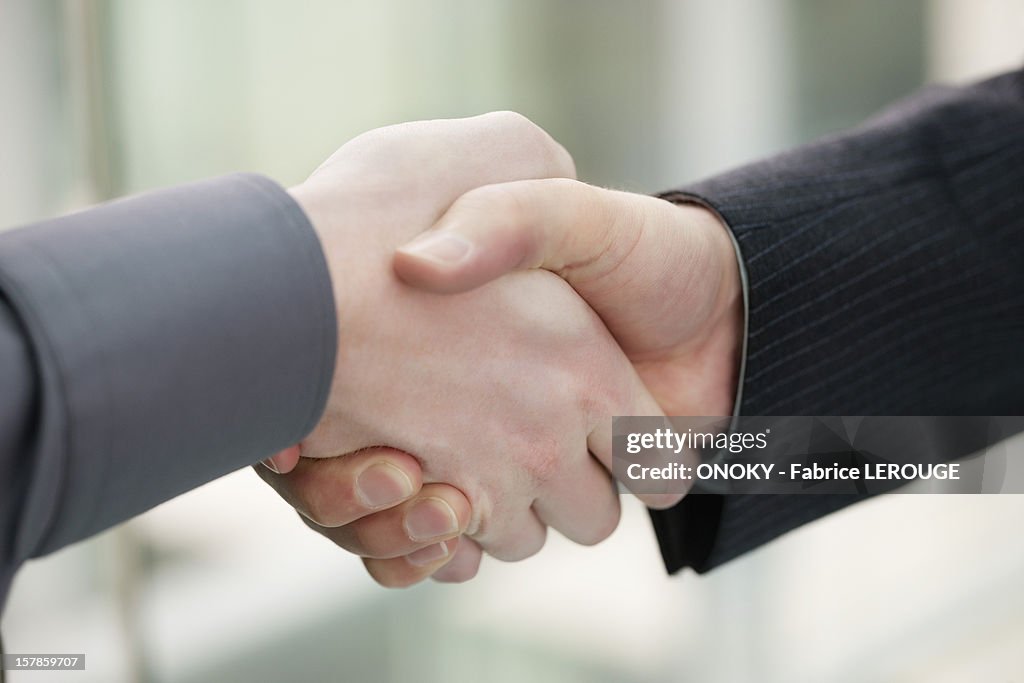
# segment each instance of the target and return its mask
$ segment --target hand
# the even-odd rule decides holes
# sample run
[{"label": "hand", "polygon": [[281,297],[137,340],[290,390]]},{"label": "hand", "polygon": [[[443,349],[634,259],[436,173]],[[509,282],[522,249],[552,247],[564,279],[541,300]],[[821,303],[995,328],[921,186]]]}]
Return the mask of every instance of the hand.
[{"label": "hand", "polygon": [[[394,269],[406,282],[424,290],[452,293],[472,289],[515,269],[545,268],[561,276],[596,310],[622,346],[666,413],[683,415],[727,415],[732,414],[743,325],[742,294],[735,252],[725,227],[712,212],[695,205],[677,205],[647,196],[605,190],[569,180],[537,180],[495,185],[474,190],[460,198],[432,229],[397,252]],[[464,580],[473,574],[454,563],[433,574],[441,580]],[[465,256],[451,261],[443,256],[454,252]]]},{"label": "hand", "polygon": [[693,204],[678,205],[649,196],[598,188],[566,178],[515,182],[478,188],[461,197],[431,230],[397,251],[394,271],[408,284],[426,291],[451,293],[469,291],[514,270],[541,268],[563,277],[596,311],[634,365],[640,377],[667,415],[732,415],[743,329],[742,293],[736,255],[728,230],[711,211]]},{"label": "hand", "polygon": [[388,586],[407,586],[431,575],[450,561],[458,548],[460,533],[466,529],[471,513],[470,503],[458,489],[440,484],[423,485],[420,463],[408,454],[385,448],[370,448],[339,457],[318,459],[297,457],[291,473],[282,475],[262,467],[255,467],[258,474],[299,512],[305,524],[342,547],[362,557],[367,570],[378,582]]},{"label": "hand", "polygon": [[[465,531],[454,561],[466,572],[475,570],[481,548],[502,559],[520,559],[541,548],[548,524],[581,543],[605,538],[618,522],[618,501],[610,481],[610,415],[657,414],[657,406],[598,318],[563,281],[547,273],[521,274],[464,296],[439,298],[401,285],[390,266],[394,249],[435,222],[457,197],[479,184],[517,179],[573,176],[570,157],[541,130],[518,115],[498,114],[456,121],[418,122],[374,131],[347,144],[292,193],[320,234],[334,284],[341,344],[324,420],[300,446],[305,458],[328,458],[373,446],[385,446],[416,455],[423,464],[423,480],[458,485],[472,504],[472,513],[462,515],[447,493],[436,496],[451,508],[451,537]],[[400,555],[438,542],[442,534],[426,540],[393,534],[405,547],[370,548],[365,530],[382,519],[408,519],[409,502],[404,507],[359,518],[356,530],[329,532],[325,523],[318,529],[340,543],[364,554],[409,565]],[[310,498],[309,477],[275,479],[275,484],[299,507]],[[679,495],[647,499],[654,504],[673,504]],[[353,456],[327,461],[336,466]]]}]

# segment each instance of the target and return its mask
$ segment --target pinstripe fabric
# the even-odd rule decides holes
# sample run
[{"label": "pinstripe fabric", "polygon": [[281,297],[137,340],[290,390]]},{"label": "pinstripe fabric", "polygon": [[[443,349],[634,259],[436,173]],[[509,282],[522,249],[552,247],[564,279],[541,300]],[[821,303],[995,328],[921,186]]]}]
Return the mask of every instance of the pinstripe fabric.
[{"label": "pinstripe fabric", "polygon": [[[733,231],[748,274],[748,343],[740,413],[750,415],[1024,415],[1024,72],[1019,71],[965,88],[929,87],[854,130],[670,193],[669,198],[698,200],[716,209]],[[691,496],[671,511],[651,513],[670,572],[687,565],[704,572],[789,530],[860,499],[854,496],[733,496],[711,503],[712,496]]]}]

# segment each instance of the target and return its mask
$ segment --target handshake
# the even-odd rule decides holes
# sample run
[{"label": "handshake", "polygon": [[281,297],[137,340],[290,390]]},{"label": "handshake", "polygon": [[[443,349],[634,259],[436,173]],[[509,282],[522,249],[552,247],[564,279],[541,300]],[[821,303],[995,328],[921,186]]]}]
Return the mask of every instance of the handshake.
[{"label": "handshake", "polygon": [[[374,130],[347,143],[290,193],[308,216],[321,241],[333,285],[340,341],[326,409],[316,429],[304,441],[270,458],[257,471],[317,531],[362,558],[369,573],[384,586],[407,586],[430,576],[446,582],[473,578],[484,552],[505,561],[522,560],[541,549],[549,526],[578,543],[603,541],[617,526],[620,505],[611,476],[612,415],[723,415],[732,414],[743,326],[741,283],[732,239],[718,217],[701,206],[599,188],[576,181],[573,160],[560,145],[522,115],[494,113],[467,119],[416,122]],[[671,507],[682,495],[664,493],[639,496],[651,507]]]}]

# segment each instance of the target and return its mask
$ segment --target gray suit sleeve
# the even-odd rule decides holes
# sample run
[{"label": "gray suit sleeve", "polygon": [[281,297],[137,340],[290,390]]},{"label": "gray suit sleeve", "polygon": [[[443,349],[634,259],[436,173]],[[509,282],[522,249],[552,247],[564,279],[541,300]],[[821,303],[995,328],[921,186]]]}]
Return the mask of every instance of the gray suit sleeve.
[{"label": "gray suit sleeve", "polygon": [[336,325],[330,277],[316,234],[298,205],[277,184],[258,176],[236,175],[133,197],[0,235],[0,582],[0,603],[19,564],[96,533],[201,484],[260,459],[303,438],[317,422],[326,402],[336,354]]}]

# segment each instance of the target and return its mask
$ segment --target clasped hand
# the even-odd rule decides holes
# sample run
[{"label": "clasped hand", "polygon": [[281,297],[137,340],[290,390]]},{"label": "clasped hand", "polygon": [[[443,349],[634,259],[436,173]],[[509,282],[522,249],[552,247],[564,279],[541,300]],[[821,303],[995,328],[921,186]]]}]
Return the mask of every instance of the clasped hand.
[{"label": "clasped hand", "polygon": [[[332,277],[340,341],[328,405],[317,428],[301,444],[275,455],[258,473],[298,510],[306,524],[362,558],[371,576],[386,586],[406,586],[428,577],[458,582],[475,576],[483,552],[503,560],[522,560],[541,549],[549,526],[579,543],[597,543],[612,533],[619,519],[619,497],[610,477],[612,415],[731,414],[742,323],[741,294],[735,254],[727,231],[709,210],[645,196],[599,189],[576,181],[572,158],[549,135],[520,115],[502,112],[466,119],[417,122],[370,131],[346,144],[291,193],[309,217],[320,238]],[[648,506],[675,505],[683,492],[640,495]]]}]

